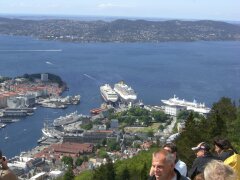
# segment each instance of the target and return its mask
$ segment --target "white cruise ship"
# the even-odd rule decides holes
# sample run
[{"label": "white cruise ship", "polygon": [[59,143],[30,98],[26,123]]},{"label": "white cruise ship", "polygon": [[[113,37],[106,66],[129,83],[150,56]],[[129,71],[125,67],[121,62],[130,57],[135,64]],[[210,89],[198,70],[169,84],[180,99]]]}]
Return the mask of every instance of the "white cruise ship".
[{"label": "white cruise ship", "polygon": [[63,126],[69,124],[74,123],[81,120],[81,118],[87,117],[81,114],[77,114],[79,113],[76,111],[74,112],[73,112],[63,117],[63,116],[58,117],[60,118],[54,119],[53,124],[55,126]]},{"label": "white cruise ship", "polygon": [[118,100],[118,96],[116,92],[113,90],[109,84],[104,84],[106,85],[100,86],[100,91],[103,98],[106,102],[113,102],[113,103],[117,101]]},{"label": "white cruise ship", "polygon": [[47,122],[45,123],[44,124],[44,128],[43,126],[42,131],[43,137],[48,138],[59,138],[61,133],[60,132],[60,131],[55,130],[54,127],[49,126]]},{"label": "white cruise ship", "polygon": [[122,81],[119,81],[121,82],[115,84],[114,87],[114,89],[119,96],[120,96],[123,101],[130,102],[134,102],[137,98],[137,96],[134,90],[129,86]]},{"label": "white cruise ship", "polygon": [[175,94],[174,97],[167,100],[161,100],[165,105],[172,106],[179,106],[184,107],[188,110],[193,110],[191,111],[197,112],[201,114],[205,114],[209,113],[211,109],[207,107],[206,107],[204,103],[197,103],[196,100],[193,100],[193,102],[187,101],[183,99],[182,100],[177,97],[176,96]]}]

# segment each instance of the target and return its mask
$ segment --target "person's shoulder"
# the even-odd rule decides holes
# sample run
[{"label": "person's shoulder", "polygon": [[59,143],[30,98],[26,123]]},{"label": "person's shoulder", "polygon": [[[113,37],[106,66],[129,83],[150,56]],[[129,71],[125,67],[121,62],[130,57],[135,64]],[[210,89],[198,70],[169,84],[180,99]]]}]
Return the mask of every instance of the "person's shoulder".
[{"label": "person's shoulder", "polygon": [[208,154],[207,155],[202,157],[203,159],[210,160],[208,159],[213,160],[220,160],[220,158],[210,153]]},{"label": "person's shoulder", "polygon": [[186,163],[180,160],[178,160],[177,164],[179,164],[179,166],[186,166]]},{"label": "person's shoulder", "polygon": [[223,159],[224,160],[233,155],[234,153],[234,151],[230,150],[226,150],[228,151],[225,151],[220,154]]},{"label": "person's shoulder", "polygon": [[180,180],[189,180],[189,178],[181,175],[181,176]]},{"label": "person's shoulder", "polygon": [[7,170],[3,170],[1,171],[0,180],[17,180],[18,179],[14,173],[9,169],[5,169]]},{"label": "person's shoulder", "polygon": [[177,169],[174,169],[175,174],[176,172],[177,180],[190,180],[188,178],[182,175],[181,174]]},{"label": "person's shoulder", "polygon": [[203,157],[199,157],[195,158],[195,160],[193,162],[193,164],[200,162],[205,158]]}]

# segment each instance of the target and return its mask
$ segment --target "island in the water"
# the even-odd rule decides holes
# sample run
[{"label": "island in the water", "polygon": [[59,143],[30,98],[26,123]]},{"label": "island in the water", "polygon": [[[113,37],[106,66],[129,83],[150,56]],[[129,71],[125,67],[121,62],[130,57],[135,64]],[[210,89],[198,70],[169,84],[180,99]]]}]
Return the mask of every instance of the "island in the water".
[{"label": "island in the water", "polygon": [[237,24],[232,24],[225,22],[205,20],[195,21],[183,21],[179,20],[157,21],[135,20],[129,20],[121,19],[108,22],[104,21],[87,21],[60,19],[32,20],[14,19],[16,18],[0,18],[0,34],[11,35],[30,36],[42,39],[67,41],[72,42],[155,42],[178,41],[197,41],[201,40],[206,41],[231,41],[240,40],[240,26]]}]

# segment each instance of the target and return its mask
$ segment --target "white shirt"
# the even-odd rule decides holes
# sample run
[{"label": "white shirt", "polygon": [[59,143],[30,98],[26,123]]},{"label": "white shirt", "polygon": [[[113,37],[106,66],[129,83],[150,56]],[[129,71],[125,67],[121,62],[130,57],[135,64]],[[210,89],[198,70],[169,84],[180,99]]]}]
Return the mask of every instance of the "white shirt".
[{"label": "white shirt", "polygon": [[186,177],[187,175],[187,167],[185,163],[183,161],[179,160],[178,161],[175,165],[175,169],[178,170],[181,175]]}]

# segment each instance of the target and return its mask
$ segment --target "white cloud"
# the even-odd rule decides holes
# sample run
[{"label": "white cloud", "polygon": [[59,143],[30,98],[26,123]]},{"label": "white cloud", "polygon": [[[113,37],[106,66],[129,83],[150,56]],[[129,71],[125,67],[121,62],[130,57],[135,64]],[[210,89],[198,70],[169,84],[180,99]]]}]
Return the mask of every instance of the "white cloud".
[{"label": "white cloud", "polygon": [[108,3],[101,3],[103,4],[98,4],[97,7],[101,9],[105,9],[118,8],[128,8],[126,6],[118,4]]}]

